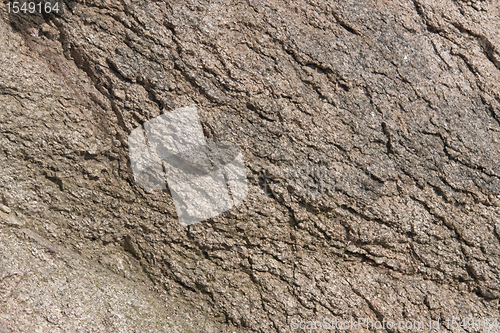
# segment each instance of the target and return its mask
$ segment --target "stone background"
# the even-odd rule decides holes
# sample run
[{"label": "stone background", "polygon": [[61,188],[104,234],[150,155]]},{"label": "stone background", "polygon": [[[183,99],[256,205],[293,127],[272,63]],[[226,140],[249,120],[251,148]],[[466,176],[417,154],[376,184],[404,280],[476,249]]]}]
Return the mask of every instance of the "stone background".
[{"label": "stone background", "polygon": [[[0,201],[0,332],[289,332],[291,319],[316,320],[323,317],[413,320],[498,317],[500,292],[500,140],[500,7],[498,1],[316,1],[148,1],[60,1],[62,12],[48,15],[9,14],[4,3],[0,11]],[[196,104],[207,139],[234,142],[243,150],[249,182],[249,194],[242,204],[216,218],[184,228],[179,225],[169,191],[144,191],[134,184],[128,157],[127,138],[132,129],[161,113]]]}]

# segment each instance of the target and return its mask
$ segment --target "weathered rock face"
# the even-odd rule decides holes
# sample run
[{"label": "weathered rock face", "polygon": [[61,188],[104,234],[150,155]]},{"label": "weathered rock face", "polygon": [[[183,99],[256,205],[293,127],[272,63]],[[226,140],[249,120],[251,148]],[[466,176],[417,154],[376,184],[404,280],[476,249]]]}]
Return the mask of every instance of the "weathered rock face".
[{"label": "weathered rock face", "polygon": [[[358,0],[340,4],[327,1],[220,2],[178,1],[171,3],[145,1],[90,1],[65,3],[61,15],[32,16],[8,14],[2,7],[0,94],[0,182],[4,205],[25,217],[24,230],[6,222],[0,234],[22,236],[28,229],[135,284],[155,286],[173,304],[186,304],[181,308],[205,315],[204,320],[170,309],[171,323],[186,323],[197,331],[226,331],[288,332],[292,319],[351,318],[409,320],[498,317],[500,246],[500,9],[496,1],[403,1],[378,3]],[[134,184],[128,159],[127,138],[132,129],[162,113],[195,103],[207,138],[237,143],[244,153],[249,181],[249,195],[242,204],[219,217],[184,228],[180,227],[169,191],[146,192]],[[18,298],[18,303],[36,312],[38,307]],[[93,329],[106,331],[105,323]],[[24,288],[35,288],[25,279]]]}]

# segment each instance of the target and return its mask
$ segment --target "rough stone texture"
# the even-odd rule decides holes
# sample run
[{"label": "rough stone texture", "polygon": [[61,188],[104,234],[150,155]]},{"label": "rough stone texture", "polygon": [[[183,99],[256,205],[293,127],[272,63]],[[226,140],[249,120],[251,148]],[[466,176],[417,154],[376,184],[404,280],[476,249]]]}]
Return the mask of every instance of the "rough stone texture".
[{"label": "rough stone texture", "polygon": [[[1,264],[0,269],[0,326],[1,332],[172,332],[199,332],[194,328],[197,324],[203,328],[203,313],[197,313],[201,316],[194,321],[191,310],[177,299],[162,298],[147,289],[143,284],[130,282],[64,249],[48,242],[32,231],[23,228],[10,230],[2,226],[0,233]],[[14,222],[23,223],[17,217],[0,214],[2,219],[12,226]]]},{"label": "rough stone texture", "polygon": [[[3,206],[25,216],[24,228],[83,259],[126,279],[127,283],[157,287],[156,302],[167,296],[187,311],[172,316],[171,326],[186,324],[199,331],[289,332],[291,318],[318,319],[325,317],[407,320],[499,317],[500,163],[500,7],[497,1],[383,1],[355,0],[340,3],[327,1],[178,1],[171,3],[152,1],[94,1],[66,2],[61,15],[8,15],[2,7],[0,67],[0,183]],[[241,205],[216,218],[184,228],[180,227],[169,191],[144,191],[134,184],[127,152],[127,136],[133,128],[160,114],[192,103],[198,107],[206,136],[211,140],[237,143],[244,153],[249,181],[249,195]],[[5,223],[0,235],[5,271],[13,272],[34,242],[23,241],[15,223]],[[36,312],[50,324],[47,305],[31,303],[20,295],[15,301]],[[5,255],[9,247],[19,248],[20,260]],[[110,274],[110,287],[122,280]],[[13,311],[8,298],[0,305]],[[93,323],[97,329],[105,330],[105,324]],[[52,289],[69,287],[54,282]],[[46,268],[32,268],[38,274]],[[34,282],[25,289],[37,289]]]}]

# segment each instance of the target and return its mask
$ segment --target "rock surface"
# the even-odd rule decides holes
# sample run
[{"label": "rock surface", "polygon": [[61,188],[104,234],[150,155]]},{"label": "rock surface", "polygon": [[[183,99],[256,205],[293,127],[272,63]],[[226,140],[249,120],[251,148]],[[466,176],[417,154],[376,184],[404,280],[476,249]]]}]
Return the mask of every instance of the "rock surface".
[{"label": "rock surface", "polygon": [[[0,187],[2,203],[0,238],[1,332],[38,331],[156,331],[259,332],[288,332],[293,318],[305,320],[368,318],[372,320],[415,320],[498,317],[500,292],[500,9],[496,1],[430,1],[424,0],[381,2],[358,0],[341,3],[326,1],[177,1],[173,3],[150,1],[88,1],[64,2],[62,13],[46,15],[8,14],[2,6],[0,25]],[[234,142],[243,150],[250,190],[243,204],[216,218],[187,227],[180,227],[169,191],[144,191],[134,184],[126,146],[129,131],[159,114],[190,104],[198,107],[205,134],[210,140]]]}]

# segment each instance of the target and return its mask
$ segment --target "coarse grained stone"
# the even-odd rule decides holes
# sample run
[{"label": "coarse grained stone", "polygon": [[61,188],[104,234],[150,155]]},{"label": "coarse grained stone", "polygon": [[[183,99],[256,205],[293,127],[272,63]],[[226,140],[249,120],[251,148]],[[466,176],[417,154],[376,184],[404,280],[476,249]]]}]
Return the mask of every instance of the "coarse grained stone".
[{"label": "coarse grained stone", "polygon": [[[64,13],[30,18],[3,13],[0,89],[4,112],[0,113],[0,183],[9,208],[26,216],[26,228],[132,281],[153,285],[177,299],[187,300],[220,328],[265,332],[288,332],[292,318],[308,320],[329,317],[410,320],[465,318],[492,318],[498,315],[499,279],[499,213],[500,11],[495,1],[408,1],[376,2],[357,0],[347,2],[309,1],[177,1],[173,3],[146,1],[85,1],[64,2]],[[169,191],[145,192],[134,184],[127,153],[127,136],[133,128],[162,113],[195,103],[208,140],[234,142],[242,149],[249,179],[249,195],[241,205],[218,217],[184,228],[178,224]]]}]

